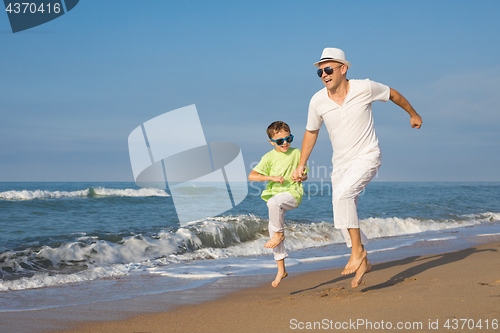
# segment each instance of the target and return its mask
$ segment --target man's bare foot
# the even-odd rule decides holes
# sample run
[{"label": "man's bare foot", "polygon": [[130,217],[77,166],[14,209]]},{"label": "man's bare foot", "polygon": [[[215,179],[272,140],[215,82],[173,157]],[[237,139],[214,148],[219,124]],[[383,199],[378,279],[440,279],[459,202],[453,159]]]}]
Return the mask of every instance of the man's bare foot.
[{"label": "man's bare foot", "polygon": [[367,251],[366,251],[363,246],[363,249],[360,255],[356,256],[352,253],[350,258],[344,269],[341,274],[343,275],[347,275],[356,272],[360,267],[367,255]]},{"label": "man's bare foot", "polygon": [[264,245],[264,247],[273,249],[274,248],[276,247],[285,239],[284,234],[285,233],[280,232],[276,232],[272,238]]},{"label": "man's bare foot", "polygon": [[286,271],[283,273],[278,272],[278,273],[275,279],[272,283],[272,286],[276,288],[280,283],[282,279],[286,278],[288,275],[288,273]]},{"label": "man's bare foot", "polygon": [[353,288],[355,288],[360,285],[365,274],[370,272],[372,268],[372,266],[369,262],[367,258],[365,257],[361,265],[357,271],[356,274],[351,282],[352,289]]}]

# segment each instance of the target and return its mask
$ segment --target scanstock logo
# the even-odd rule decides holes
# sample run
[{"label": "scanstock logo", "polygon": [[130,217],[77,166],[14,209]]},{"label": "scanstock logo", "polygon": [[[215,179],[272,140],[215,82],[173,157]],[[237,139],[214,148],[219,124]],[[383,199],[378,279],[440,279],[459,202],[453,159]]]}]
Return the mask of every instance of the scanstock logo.
[{"label": "scanstock logo", "polygon": [[136,184],[141,187],[150,187],[168,189],[173,200],[178,219],[181,225],[221,214],[234,207],[244,200],[248,193],[248,185],[243,157],[239,146],[229,142],[206,142],[202,126],[195,105],[191,105],[165,113],[147,121],[133,130],[128,138],[129,155]]},{"label": "scanstock logo", "polygon": [[27,2],[19,1],[3,0],[13,33],[29,29],[40,25],[55,19],[63,15],[71,10],[78,4],[79,0],[27,0]]}]

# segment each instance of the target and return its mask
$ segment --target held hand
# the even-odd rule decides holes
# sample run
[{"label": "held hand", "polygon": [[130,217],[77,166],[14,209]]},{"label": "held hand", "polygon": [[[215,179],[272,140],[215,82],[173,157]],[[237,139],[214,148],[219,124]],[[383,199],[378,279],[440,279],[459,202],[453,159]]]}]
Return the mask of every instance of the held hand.
[{"label": "held hand", "polygon": [[292,172],[292,180],[296,182],[300,182],[303,180],[307,179],[307,176],[305,176],[306,178],[304,179],[305,166],[300,166]]},{"label": "held hand", "polygon": [[410,120],[412,128],[415,128],[420,129],[422,123],[422,119],[420,115],[416,114],[412,116]]},{"label": "held hand", "polygon": [[283,176],[275,176],[271,177],[271,180],[275,182],[280,182],[278,183],[283,184],[284,180],[285,180]]}]

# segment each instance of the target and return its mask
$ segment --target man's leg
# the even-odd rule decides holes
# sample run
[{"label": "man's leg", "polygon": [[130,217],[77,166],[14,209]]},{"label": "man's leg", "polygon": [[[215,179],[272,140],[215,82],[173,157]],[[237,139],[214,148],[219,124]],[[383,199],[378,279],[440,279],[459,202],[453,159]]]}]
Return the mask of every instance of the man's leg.
[{"label": "man's leg", "polygon": [[372,267],[367,258],[365,258],[362,263],[358,270],[357,270],[355,275],[351,282],[352,289],[353,288],[355,288],[360,285],[365,274],[371,271]]},{"label": "man's leg", "polygon": [[361,239],[360,228],[349,228],[348,231],[352,246],[351,251],[351,255],[349,260],[342,273],[341,274],[345,275],[350,274],[356,272],[361,265],[363,261],[366,257],[367,253],[362,244]]},{"label": "man's leg", "polygon": [[[340,229],[341,232],[344,239],[346,243],[347,247],[352,248],[352,241],[349,232],[347,228],[343,229]],[[360,232],[361,244],[364,246],[369,243],[369,240],[368,239],[362,230],[363,229],[359,229]]]},{"label": "man's leg", "polygon": [[342,274],[350,274],[356,272],[362,265],[367,255],[363,245],[367,242],[366,236],[359,230],[359,221],[357,213],[357,204],[359,195],[377,173],[380,164],[361,159],[353,161],[343,172],[338,172],[332,175],[332,186],[333,190],[332,199],[334,214],[335,227],[341,230],[348,246],[351,245],[351,256]]}]

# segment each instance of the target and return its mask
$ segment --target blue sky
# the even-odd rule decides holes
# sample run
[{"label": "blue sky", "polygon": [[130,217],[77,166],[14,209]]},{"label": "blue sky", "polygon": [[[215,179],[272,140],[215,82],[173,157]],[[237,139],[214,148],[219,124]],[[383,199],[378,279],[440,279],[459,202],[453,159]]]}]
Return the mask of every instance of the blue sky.
[{"label": "blue sky", "polygon": [[[352,64],[347,78],[370,78],[400,91],[423,117],[422,130],[411,129],[407,113],[391,103],[376,102],[373,106],[376,129],[383,152],[383,163],[376,181],[500,181],[500,108],[497,98],[500,94],[500,46],[498,42],[500,2],[496,1],[241,1],[82,0],[71,12],[41,26],[13,35],[5,12],[0,17],[0,181],[133,181],[127,139],[131,131],[144,122],[166,112],[195,103],[208,141],[227,141],[239,144],[248,167],[272,147],[267,141],[265,129],[274,120],[289,122],[295,137],[294,146],[300,149],[310,97],[323,86],[312,64],[318,60],[324,47],[342,48]],[[309,163],[315,166],[331,166],[331,146],[324,126]]]}]

